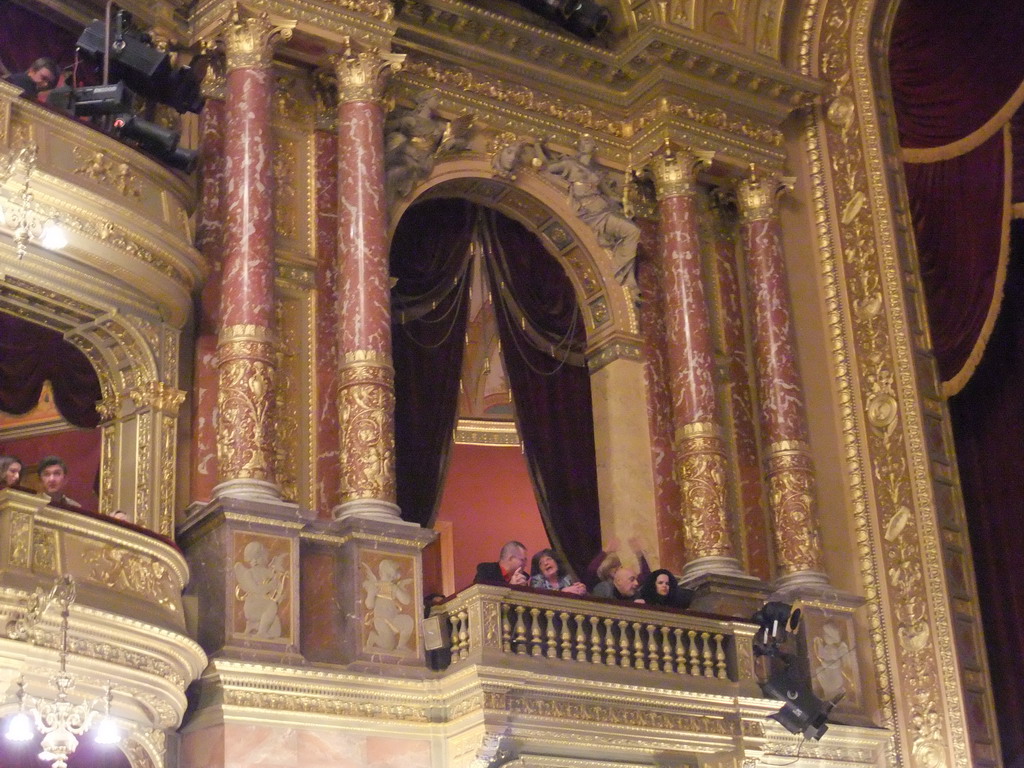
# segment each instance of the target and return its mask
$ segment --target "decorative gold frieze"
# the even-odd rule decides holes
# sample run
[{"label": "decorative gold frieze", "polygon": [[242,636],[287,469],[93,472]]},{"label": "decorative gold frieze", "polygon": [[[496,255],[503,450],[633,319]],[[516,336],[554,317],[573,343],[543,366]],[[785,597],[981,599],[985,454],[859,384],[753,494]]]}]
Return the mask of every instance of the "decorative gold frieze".
[{"label": "decorative gold frieze", "polygon": [[344,54],[333,59],[337,78],[337,94],[339,102],[378,101],[382,99],[387,77],[402,68],[406,55],[376,50],[355,52],[350,49]]},{"label": "decorative gold frieze", "polygon": [[23,513],[16,513],[11,516],[10,540],[10,559],[12,567],[27,569],[31,567],[31,554],[32,520],[31,515]]},{"label": "decorative gold frieze", "polygon": [[640,341],[617,339],[602,346],[587,356],[587,365],[591,375],[605,366],[619,359],[638,361],[643,359],[643,348]]},{"label": "decorative gold frieze", "polygon": [[352,363],[346,362],[338,372],[338,405],[341,436],[341,503],[361,499],[372,499],[394,503],[396,497],[395,480],[394,427],[394,373],[392,367],[366,362]]},{"label": "decorative gold frieze", "polygon": [[244,18],[235,4],[230,19],[222,27],[220,33],[224,42],[227,72],[242,68],[265,69],[269,67],[273,57],[273,48],[277,43],[289,41],[297,21],[276,18],[272,21],[268,12]]},{"label": "decorative gold frieze", "polygon": [[300,712],[385,721],[424,723],[429,721],[426,704],[401,704],[381,702],[370,700],[346,699],[331,695],[318,696],[227,688],[224,693],[225,704],[271,711]]},{"label": "decorative gold frieze", "polygon": [[127,162],[118,162],[110,160],[103,151],[92,151],[83,147],[77,146],[72,149],[74,154],[80,165],[72,172],[113,188],[125,197],[141,198],[141,188],[135,176]]}]

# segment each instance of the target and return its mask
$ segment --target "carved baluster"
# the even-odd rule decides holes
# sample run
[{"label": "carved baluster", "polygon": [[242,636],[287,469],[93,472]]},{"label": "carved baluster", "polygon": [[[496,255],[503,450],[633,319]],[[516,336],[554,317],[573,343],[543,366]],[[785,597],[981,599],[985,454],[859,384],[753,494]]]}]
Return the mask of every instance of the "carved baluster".
[{"label": "carved baluster", "polygon": [[460,651],[459,649],[460,658],[467,658],[469,649],[469,639],[470,635],[469,631],[468,612],[465,608],[459,611],[460,633]]},{"label": "carved baluster", "polygon": [[554,621],[555,612],[548,608],[544,613],[545,617],[546,631],[545,635],[546,639],[546,654],[547,658],[557,658],[558,652],[558,641],[557,643]]},{"label": "carved baluster", "polygon": [[613,619],[607,618],[603,621],[605,628],[604,640],[605,646],[605,663],[609,666],[614,666],[616,658],[616,650],[613,627]]},{"label": "carved baluster", "polygon": [[697,633],[695,630],[689,630],[687,634],[689,641],[689,673],[693,676],[701,676],[700,659],[696,641]]},{"label": "carved baluster", "polygon": [[521,604],[515,607],[516,617],[514,643],[516,653],[522,655],[526,655],[526,641],[524,615],[525,609]]},{"label": "carved baluster", "polygon": [[572,650],[572,637],[570,630],[569,619],[571,615],[567,612],[560,612],[559,617],[561,628],[561,659],[573,659]]},{"label": "carved baluster", "polygon": [[648,669],[652,671],[657,671],[660,665],[659,650],[659,645],[657,639],[657,627],[652,624],[647,624],[646,629],[648,640]]},{"label": "carved baluster", "polygon": [[666,626],[661,627],[662,639],[662,654],[663,658],[662,665],[663,672],[669,672],[673,671],[673,653],[670,639],[670,629]]},{"label": "carved baluster", "polygon": [[584,620],[584,616],[580,614],[575,614],[573,618],[576,630],[575,637],[575,660],[583,662],[587,660],[587,655],[588,643],[585,630]]},{"label": "carved baluster", "polygon": [[511,653],[511,643],[512,633],[511,623],[509,617],[509,605],[505,603],[501,603],[502,619],[502,642],[503,652],[507,653]]},{"label": "carved baluster", "polygon": [[644,647],[641,630],[642,626],[639,622],[634,622],[632,625],[634,640],[633,644],[634,656],[634,661],[633,666],[637,669],[645,669],[645,665],[643,655]]},{"label": "carved baluster", "polygon": [[459,659],[460,634],[459,633],[459,618],[457,613],[452,613],[447,616],[451,627],[450,640],[450,649],[453,663]]},{"label": "carved baluster", "polygon": [[701,635],[703,647],[702,662],[702,668],[703,676],[708,677],[715,677],[714,660],[711,645],[711,634],[704,631]]},{"label": "carved baluster", "polygon": [[676,659],[676,664],[677,672],[681,674],[688,674],[686,659],[686,653],[685,644],[683,640],[683,630],[677,627],[674,632]]},{"label": "carved baluster", "polygon": [[541,636],[539,617],[540,613],[540,609],[536,607],[530,609],[531,622],[530,623],[530,631],[531,655],[536,656],[542,655]]},{"label": "carved baluster", "polygon": [[726,660],[726,656],[724,648],[724,636],[721,634],[716,634],[714,638],[716,650],[715,652],[716,664],[716,677],[719,679],[728,679]]},{"label": "carved baluster", "polygon": [[628,623],[624,620],[619,620],[618,625],[620,634],[619,637],[619,645],[620,667],[631,667],[630,650],[630,646],[628,634]]},{"label": "carved baluster", "polygon": [[598,626],[599,622],[598,616],[589,616],[590,630],[590,661],[596,664],[601,663],[602,659],[601,634]]}]

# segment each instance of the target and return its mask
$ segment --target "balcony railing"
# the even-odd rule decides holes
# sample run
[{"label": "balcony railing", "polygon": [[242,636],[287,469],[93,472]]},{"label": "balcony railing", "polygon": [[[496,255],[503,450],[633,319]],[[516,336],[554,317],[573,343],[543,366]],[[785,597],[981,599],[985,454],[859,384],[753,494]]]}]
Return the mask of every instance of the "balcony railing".
[{"label": "balcony railing", "polygon": [[525,589],[478,586],[466,590],[432,611],[445,622],[452,667],[477,662],[497,662],[503,657],[535,657],[572,663],[672,674],[678,676],[738,682],[754,680],[752,641],[756,628],[755,624],[698,613],[660,609],[632,603],[622,603]]}]

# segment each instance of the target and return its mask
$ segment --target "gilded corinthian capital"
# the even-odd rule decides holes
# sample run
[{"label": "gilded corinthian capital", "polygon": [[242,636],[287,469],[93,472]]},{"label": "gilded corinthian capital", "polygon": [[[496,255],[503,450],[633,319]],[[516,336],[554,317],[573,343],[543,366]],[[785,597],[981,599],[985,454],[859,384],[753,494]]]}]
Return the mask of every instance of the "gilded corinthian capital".
[{"label": "gilded corinthian capital", "polygon": [[264,69],[269,67],[273,56],[273,49],[276,44],[290,39],[297,22],[295,20],[271,19],[267,12],[243,19],[237,4],[233,10],[231,16],[221,29],[220,36],[224,42],[227,71],[243,68]]},{"label": "gilded corinthian capital", "polygon": [[740,181],[737,187],[737,197],[741,214],[744,220],[749,221],[768,219],[776,214],[775,203],[778,197],[784,192],[792,190],[794,180],[790,177],[782,177],[771,175],[764,177],[759,176],[751,169],[750,177]]},{"label": "gilded corinthian capital", "polygon": [[380,101],[383,96],[386,79],[389,74],[400,70],[406,58],[405,54],[398,54],[376,50],[366,51],[356,53],[350,49],[344,54],[334,57],[333,61],[337,75],[337,91],[339,101],[343,103],[357,101]]},{"label": "gilded corinthian capital", "polygon": [[670,197],[693,194],[696,189],[696,175],[699,169],[710,163],[714,155],[712,151],[687,151],[675,152],[670,149],[663,154],[656,156],[651,162],[651,169],[655,184],[656,196],[659,201]]}]

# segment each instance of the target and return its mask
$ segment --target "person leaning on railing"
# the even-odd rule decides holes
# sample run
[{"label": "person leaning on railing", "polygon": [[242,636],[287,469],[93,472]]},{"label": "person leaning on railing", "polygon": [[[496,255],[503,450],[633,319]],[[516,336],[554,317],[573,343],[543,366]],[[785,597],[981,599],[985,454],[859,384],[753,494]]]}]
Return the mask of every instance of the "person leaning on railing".
[{"label": "person leaning on railing", "polygon": [[582,595],[587,593],[586,586],[571,574],[559,555],[553,549],[543,549],[535,554],[531,563],[531,574],[529,586],[536,589],[567,592],[571,594]]},{"label": "person leaning on railing", "polygon": [[688,608],[693,599],[693,591],[680,586],[676,577],[668,569],[658,569],[651,573],[641,586],[639,595],[646,604],[650,605],[680,608]]}]

